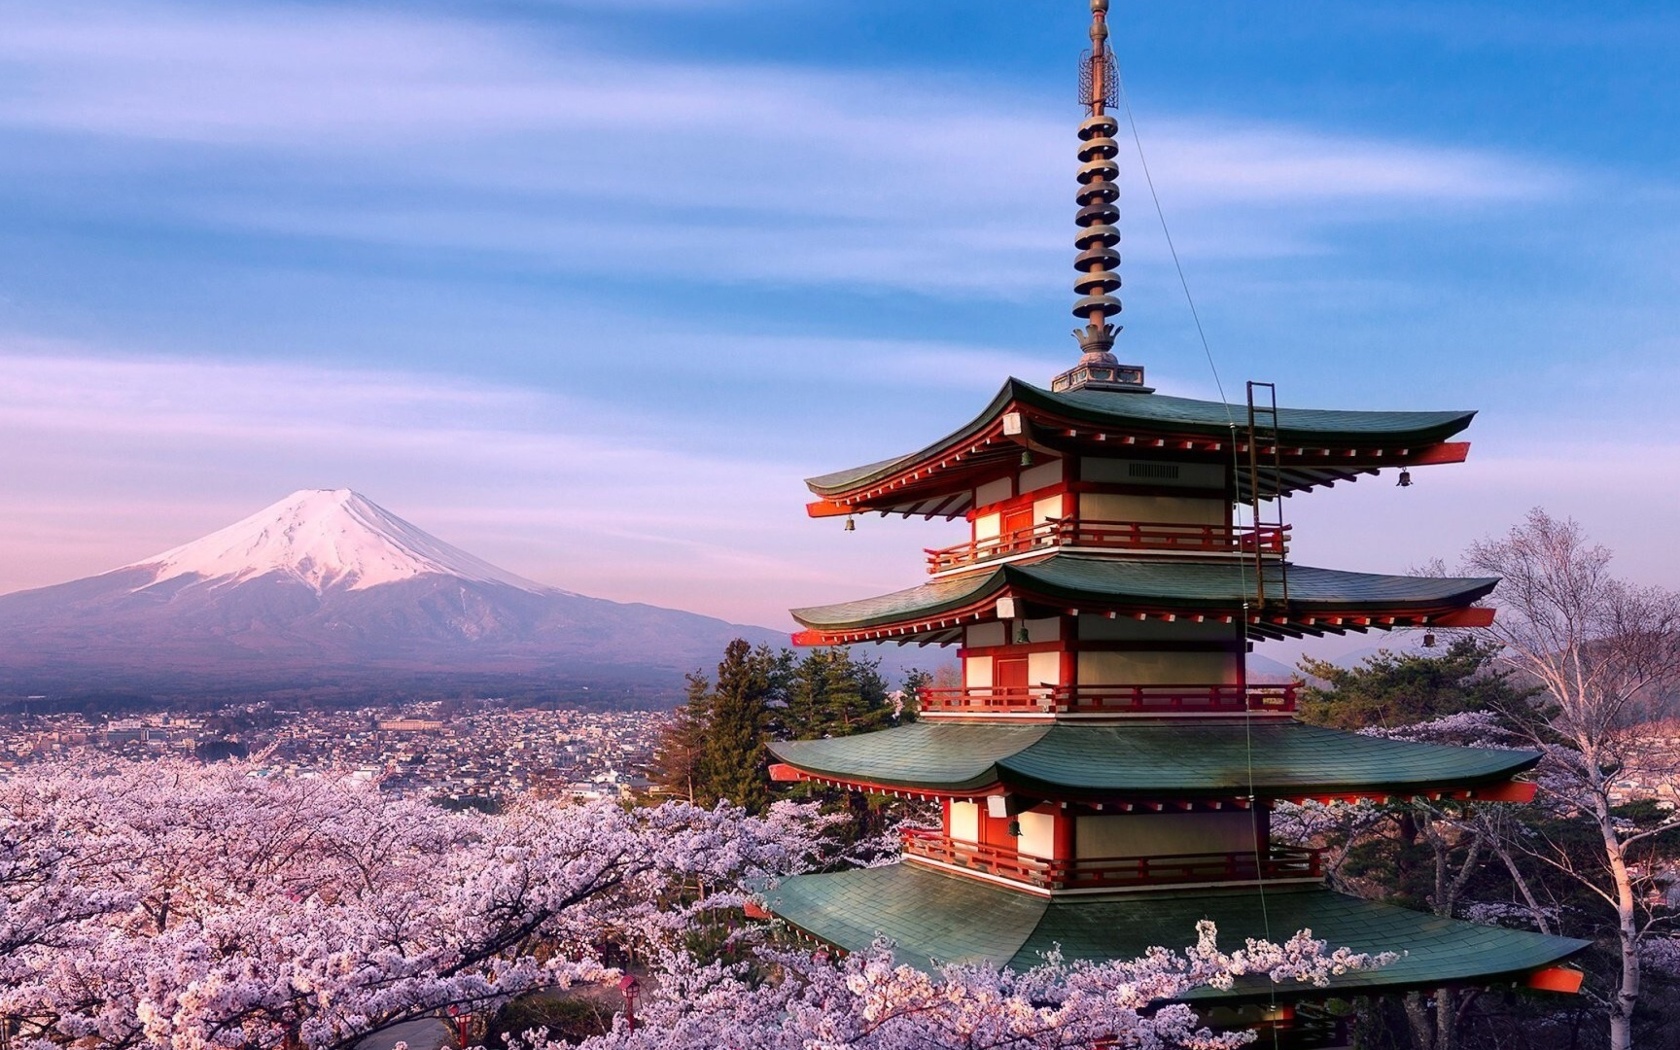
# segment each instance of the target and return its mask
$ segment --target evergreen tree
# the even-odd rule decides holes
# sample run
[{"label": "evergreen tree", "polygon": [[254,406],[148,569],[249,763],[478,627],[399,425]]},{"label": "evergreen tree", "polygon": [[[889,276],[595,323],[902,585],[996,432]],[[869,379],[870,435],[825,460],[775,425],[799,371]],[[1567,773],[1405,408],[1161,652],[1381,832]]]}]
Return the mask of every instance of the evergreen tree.
[{"label": "evergreen tree", "polygon": [[705,785],[701,784],[703,754],[710,726],[712,693],[709,681],[701,674],[693,673],[687,676],[687,701],[673,713],[672,719],[660,731],[650,772],[651,777],[661,790],[670,795],[693,801],[701,794],[707,793]]},{"label": "evergreen tree", "polygon": [[768,802],[768,781],[765,770],[765,731],[767,712],[778,679],[781,660],[765,646],[754,650],[745,640],[736,639],[728,644],[723,661],[718,665],[716,683],[708,702],[708,717],[694,802],[709,806],[724,798],[755,814],[763,811]]},{"label": "evergreen tree", "polygon": [[1303,658],[1298,666],[1306,674],[1327,684],[1303,690],[1298,706],[1300,717],[1306,722],[1344,729],[1393,728],[1469,711],[1501,710],[1531,694],[1520,691],[1509,681],[1511,671],[1493,669],[1499,645],[1466,636],[1455,639],[1441,655],[1379,652],[1351,670],[1323,660]]},{"label": "evergreen tree", "polygon": [[781,712],[777,729],[790,739],[813,739],[866,732],[889,725],[893,717],[893,706],[877,660],[855,659],[844,648],[815,649],[787,670],[786,706]]},{"label": "evergreen tree", "polygon": [[907,671],[900,693],[900,702],[896,717],[901,724],[917,721],[919,717],[921,690],[934,687],[934,674],[919,668],[913,668]]}]

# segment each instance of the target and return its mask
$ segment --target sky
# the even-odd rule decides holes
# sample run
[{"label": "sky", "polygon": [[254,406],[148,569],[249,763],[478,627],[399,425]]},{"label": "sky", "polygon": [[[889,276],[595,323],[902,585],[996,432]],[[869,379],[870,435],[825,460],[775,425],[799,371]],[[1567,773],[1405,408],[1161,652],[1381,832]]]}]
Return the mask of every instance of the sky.
[{"label": "sky", "polygon": [[[0,14],[0,593],[94,575],[198,537],[302,488],[351,488],[434,534],[520,575],[572,590],[784,628],[787,610],[914,585],[924,548],[957,542],[963,523],[808,520],[802,478],[916,449],[974,416],[1009,374],[1042,384],[1077,358],[1070,317],[1076,65],[1089,15],[1083,0],[519,0],[108,2],[10,0]],[[1680,11],[1668,4],[1226,2],[1150,5],[1115,0],[1113,39],[1148,169],[1208,341],[1205,353],[1134,146],[1122,152],[1123,360],[1144,365],[1162,393],[1240,399],[1244,379],[1275,381],[1282,403],[1306,407],[1480,409],[1466,465],[1420,470],[1407,490],[1383,476],[1290,500],[1296,560],[1341,568],[1401,572],[1506,530],[1535,505],[1577,519],[1629,578],[1680,588],[1672,527],[1680,512],[1680,77]]]}]

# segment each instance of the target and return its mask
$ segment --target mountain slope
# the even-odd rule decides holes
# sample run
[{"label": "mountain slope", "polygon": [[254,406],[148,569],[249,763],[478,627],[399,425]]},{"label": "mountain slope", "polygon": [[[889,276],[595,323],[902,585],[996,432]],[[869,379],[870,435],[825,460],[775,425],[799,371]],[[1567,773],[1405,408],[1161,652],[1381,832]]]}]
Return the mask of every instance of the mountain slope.
[{"label": "mountain slope", "polygon": [[125,568],[152,571],[154,585],[187,575],[213,582],[240,582],[268,575],[294,579],[320,593],[329,589],[358,590],[435,574],[481,583],[497,583],[538,594],[555,590],[506,572],[428,534],[349,489],[332,490],[302,490],[245,519],[202,538]]},{"label": "mountain slope", "polygon": [[395,675],[557,676],[568,680],[654,677],[675,685],[683,672],[714,665],[730,638],[782,646],[786,634],[680,611],[597,599],[531,582],[449,545],[349,490],[304,490],[207,537],[98,576],[0,597],[0,691],[54,691],[91,681],[160,681],[173,676],[229,685],[298,677],[375,681]]}]

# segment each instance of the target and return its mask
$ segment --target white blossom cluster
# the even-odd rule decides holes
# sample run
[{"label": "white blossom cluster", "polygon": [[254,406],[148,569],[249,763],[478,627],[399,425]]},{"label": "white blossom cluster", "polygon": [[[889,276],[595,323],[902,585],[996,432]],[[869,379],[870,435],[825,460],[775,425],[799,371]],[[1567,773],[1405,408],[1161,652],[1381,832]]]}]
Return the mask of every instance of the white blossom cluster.
[{"label": "white blossom cluster", "polygon": [[[1201,985],[1229,988],[1236,977],[1258,974],[1273,981],[1324,985],[1333,975],[1387,964],[1395,958],[1328,950],[1306,930],[1281,945],[1251,940],[1231,954],[1220,951],[1213,922],[1198,924],[1198,944],[1181,954],[1157,947],[1135,961],[1069,962],[1054,953],[1032,968],[1017,972],[984,965],[946,965],[933,974],[895,962],[891,943],[883,940],[834,964],[822,953],[763,952],[757,969],[670,959],[661,996],[650,1005],[644,1024],[633,1031],[621,1022],[610,1035],[583,1043],[583,1050],[697,1050],[721,1046],[739,1050],[974,1050],[988,1046],[1028,1050],[1086,1050],[1094,1046],[1228,1050],[1252,1041],[1251,1031],[1215,1032],[1203,1026],[1195,1009],[1177,1000]],[[776,980],[752,979],[767,963],[774,964]],[[560,1050],[537,1039],[537,1050]]]},{"label": "white blossom cluster", "polygon": [[818,856],[820,822],[799,807],[781,806],[757,820],[728,805],[710,811],[679,803],[635,810],[607,802],[565,808],[531,800],[502,815],[452,814],[422,802],[386,799],[371,787],[345,781],[254,778],[242,767],[113,762],[105,766],[43,766],[0,783],[0,1018],[11,1018],[19,1050],[47,1046],[208,1048],[347,1047],[372,1030],[456,1005],[480,1009],[526,991],[601,976],[594,948],[605,939],[657,946],[692,922],[694,886],[736,886],[741,880],[802,870]]},{"label": "white blossom cluster", "polygon": [[0,1021],[11,1028],[13,1050],[348,1050],[371,1032],[458,1006],[482,1014],[515,996],[614,976],[599,963],[599,946],[614,940],[665,960],[636,1030],[623,1019],[592,1050],[731,1047],[784,1050],[1012,1047],[1047,1050],[1098,1045],[1223,1048],[1241,1044],[1249,1033],[1212,1033],[1178,999],[1199,986],[1227,987],[1244,974],[1311,984],[1386,960],[1326,949],[1305,931],[1281,945],[1253,941],[1227,954],[1204,923],[1198,944],[1181,954],[1157,948],[1140,960],[1094,964],[1051,957],[1019,974],[988,966],[948,966],[933,975],[896,963],[885,941],[840,959],[750,944],[771,938],[741,933],[735,964],[695,961],[678,947],[704,910],[744,902],[742,887],[830,861],[822,820],[809,808],[780,803],[760,818],[724,804],[710,811],[679,802],[635,809],[610,802],[568,807],[526,799],[504,814],[450,813],[422,802],[390,799],[357,782],[257,777],[247,767],[113,761],[105,766],[43,765],[0,783]]}]

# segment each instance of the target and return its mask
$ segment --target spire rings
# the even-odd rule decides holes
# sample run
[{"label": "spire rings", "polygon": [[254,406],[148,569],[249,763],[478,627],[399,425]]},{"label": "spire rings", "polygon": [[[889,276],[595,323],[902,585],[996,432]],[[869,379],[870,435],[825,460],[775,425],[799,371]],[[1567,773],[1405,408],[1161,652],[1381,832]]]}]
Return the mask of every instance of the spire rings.
[{"label": "spire rings", "polygon": [[1076,248],[1084,250],[1097,246],[1111,247],[1119,243],[1121,239],[1120,231],[1116,227],[1108,225],[1094,225],[1081,230],[1074,240]]}]

